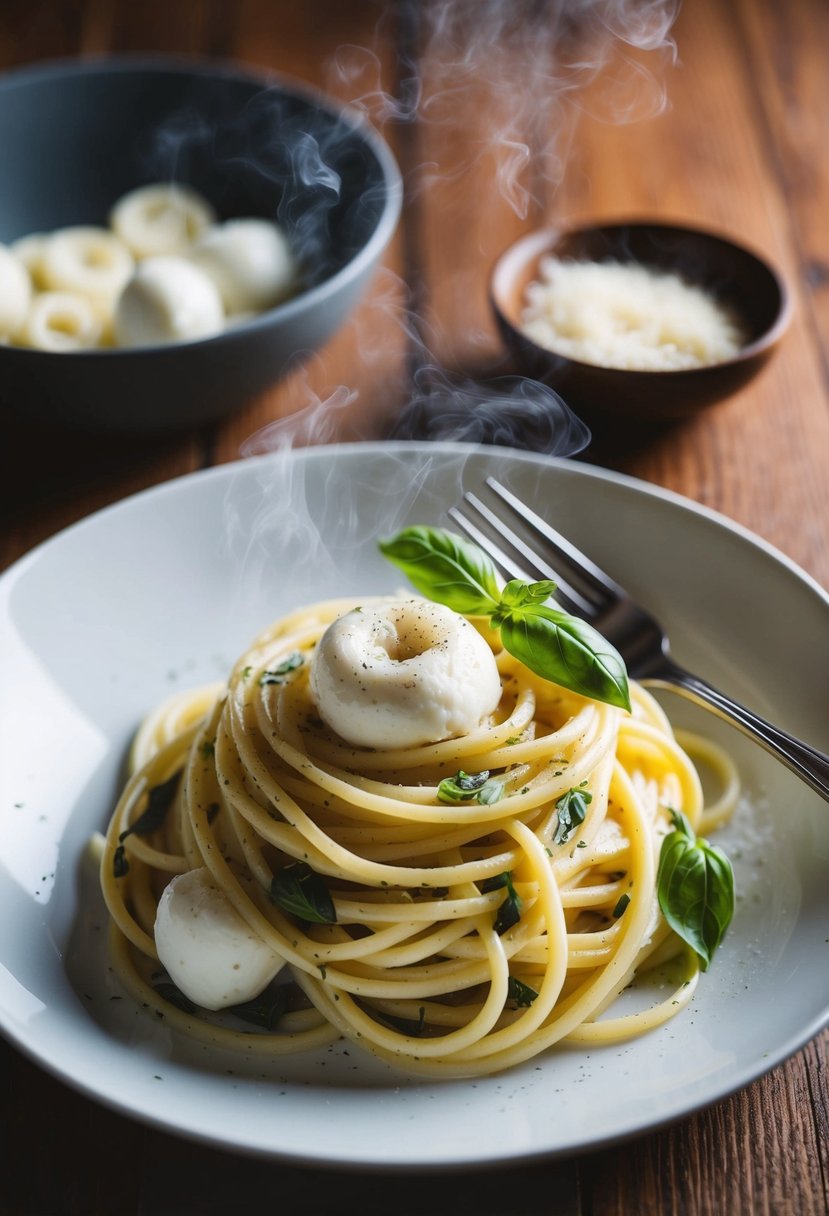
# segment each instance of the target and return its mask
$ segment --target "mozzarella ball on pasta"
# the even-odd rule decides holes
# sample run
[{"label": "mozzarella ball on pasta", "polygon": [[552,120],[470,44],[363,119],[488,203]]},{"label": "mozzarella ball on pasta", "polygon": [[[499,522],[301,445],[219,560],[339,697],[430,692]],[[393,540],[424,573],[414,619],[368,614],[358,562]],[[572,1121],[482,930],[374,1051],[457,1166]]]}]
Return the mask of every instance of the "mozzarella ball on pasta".
[{"label": "mozzarella ball on pasta", "polygon": [[490,647],[466,619],[445,606],[419,600],[394,600],[348,612],[330,625],[321,638],[314,655],[310,676],[311,691],[322,719],[348,743],[375,748],[388,748],[417,746],[469,733],[497,708],[501,695],[500,676]]},{"label": "mozzarella ball on pasta", "polygon": [[114,299],[125,285],[134,269],[134,259],[124,244],[110,232],[101,228],[78,226],[59,230],[47,239],[42,255],[42,276],[45,286],[51,290],[71,291],[101,301]]},{"label": "mozzarella ball on pasta", "polygon": [[241,312],[260,312],[277,304],[289,294],[296,280],[296,263],[285,235],[277,225],[258,219],[239,219],[227,222],[211,230],[192,252],[192,260],[212,278],[221,294],[225,309],[230,314]]},{"label": "mozzarella ball on pasta", "polygon": [[175,876],[163,891],[158,905],[155,926],[155,941],[159,958],[177,987],[194,1003],[208,1010],[219,1010],[251,999],[263,991],[284,965],[284,960],[256,935],[240,915],[206,867]]},{"label": "mozzarella ball on pasta", "polygon": [[115,333],[118,346],[129,347],[152,346],[171,342],[197,340],[218,334],[224,328],[224,313],[219,293],[210,279],[186,259],[172,256],[159,256],[142,262],[120,296],[115,313]]},{"label": "mozzarella ball on pasta", "polygon": [[35,296],[18,336],[21,344],[39,350],[57,353],[69,353],[92,349],[100,345],[104,337],[105,321],[103,313],[87,298],[72,292],[43,292]]},{"label": "mozzarella ball on pasta", "polygon": [[4,246],[0,246],[0,339],[8,339],[16,334],[25,321],[32,295],[32,284],[26,267],[17,259],[12,251]]},{"label": "mozzarella ball on pasta", "polygon": [[111,212],[110,221],[113,230],[138,260],[155,255],[181,253],[201,238],[215,222],[215,214],[209,203],[193,189],[184,185],[158,183],[137,188],[120,199]]}]

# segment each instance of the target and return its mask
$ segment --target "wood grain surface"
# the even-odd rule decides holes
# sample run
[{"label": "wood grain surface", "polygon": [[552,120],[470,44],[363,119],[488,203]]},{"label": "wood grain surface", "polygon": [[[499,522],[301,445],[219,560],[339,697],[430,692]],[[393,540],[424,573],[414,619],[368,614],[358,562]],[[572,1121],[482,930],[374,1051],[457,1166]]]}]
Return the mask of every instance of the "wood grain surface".
[{"label": "wood grain surface", "polygon": [[[53,57],[139,51],[183,52],[230,58],[297,76],[365,107],[392,145],[405,177],[406,199],[400,228],[368,293],[347,325],[307,366],[229,420],[202,432],[140,441],[50,433],[4,417],[0,450],[0,567],[73,521],[134,491],[204,466],[243,458],[292,433],[299,444],[387,435],[411,397],[414,372],[428,368],[477,378],[508,369],[489,314],[485,282],[494,257],[517,234],[542,221],[647,216],[720,228],[768,254],[783,269],[795,298],[795,319],[778,353],[759,377],[732,398],[679,426],[633,433],[609,427],[587,458],[680,492],[748,526],[829,586],[829,47],[829,5],[820,0],[686,0],[668,42],[643,52],[578,18],[586,5],[538,0],[504,3],[391,3],[326,0],[142,0],[1,0],[0,70]],[[829,1033],[825,1033],[745,1090],[681,1122],[626,1144],[574,1159],[478,1174],[455,1181],[459,1211],[564,1216],[734,1216],[818,1216],[829,1211]],[[254,1210],[421,1213],[444,1209],[428,1173],[388,1179],[379,1203],[375,1179],[246,1161],[147,1129],[70,1091],[7,1046],[2,1046],[0,1216],[150,1216]],[[618,6],[597,4],[611,23]]]}]

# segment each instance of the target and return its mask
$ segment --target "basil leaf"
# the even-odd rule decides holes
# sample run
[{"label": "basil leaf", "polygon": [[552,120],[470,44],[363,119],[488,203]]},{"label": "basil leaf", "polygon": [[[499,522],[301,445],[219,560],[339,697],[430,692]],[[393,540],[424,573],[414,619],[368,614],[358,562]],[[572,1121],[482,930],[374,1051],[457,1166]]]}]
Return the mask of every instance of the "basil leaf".
[{"label": "basil leaf", "polygon": [[261,686],[272,684],[281,684],[286,682],[286,677],[292,672],[304,664],[305,658],[300,652],[296,651],[273,669],[264,671],[260,676],[258,681]]},{"label": "basil leaf", "polygon": [[274,874],[271,883],[270,894],[273,901],[285,911],[307,922],[320,923],[336,923],[336,913],[330,893],[323,878],[302,861],[291,864]]},{"label": "basil leaf", "polygon": [[504,797],[506,786],[506,775],[490,778],[489,771],[485,770],[477,774],[468,774],[461,770],[454,777],[444,779],[438,787],[437,796],[439,801],[450,804],[476,801],[482,805],[492,805]]},{"label": "basil leaf", "polygon": [[494,924],[495,932],[501,935],[519,922],[522,902],[513,885],[511,872],[507,871],[479,883],[479,888],[483,894],[506,886],[508,894],[498,910]]},{"label": "basil leaf", "polygon": [[142,814],[124,831],[119,835],[119,842],[123,842],[127,837],[133,834],[142,835],[149,835],[161,827],[177,792],[182,770],[178,770],[166,781],[150,789],[146,807]]},{"label": "basil leaf", "polygon": [[129,871],[129,863],[123,843],[130,835],[149,835],[161,827],[175,797],[183,770],[179,770],[166,781],[150,789],[145,810],[132,824],[119,835],[119,844],[116,848],[113,857],[113,876],[117,879],[124,877]]},{"label": "basil leaf", "polygon": [[675,828],[664,840],[661,848],[657,879],[658,903],[667,923],[698,955],[702,971],[706,970],[732,919],[734,910],[734,882],[731,864],[722,850],[695,835],[685,816],[672,811]]},{"label": "basil leaf", "polygon": [[464,770],[460,770],[453,778],[447,778],[440,782],[437,793],[439,801],[452,804],[475,801],[488,780],[490,771],[486,770],[476,774],[467,774]]},{"label": "basil leaf", "polygon": [[284,983],[272,983],[258,996],[248,1001],[227,1008],[227,1012],[249,1023],[271,1032],[287,1010],[289,995],[289,987]]},{"label": "basil leaf", "polygon": [[450,531],[422,526],[415,526],[404,529],[388,540],[378,542],[381,552],[405,573],[419,593],[460,613],[488,616],[496,610],[501,594],[494,566],[481,550]]},{"label": "basil leaf", "polygon": [[549,580],[529,583],[516,579],[508,581],[501,594],[500,605],[506,608],[520,608],[531,604],[542,603],[552,596],[556,588],[556,582]]},{"label": "basil leaf", "polygon": [[571,788],[556,801],[557,819],[557,825],[553,838],[553,844],[561,844],[567,841],[578,826],[586,819],[587,807],[592,800],[592,794],[588,791],[576,788]]},{"label": "basil leaf", "polygon": [[499,801],[505,796],[507,776],[501,777],[490,778],[481,788],[478,793],[478,803],[482,805],[491,805]]},{"label": "basil leaf", "polygon": [[582,695],[630,710],[630,698],[625,664],[618,652],[588,623],[559,610],[540,604],[531,604],[522,608],[495,612],[492,623],[500,626],[502,643],[507,650],[538,675]]},{"label": "basil leaf", "polygon": [[509,975],[508,982],[508,1000],[514,1002],[517,1007],[522,1008],[530,1007],[539,994],[536,990],[514,977]]},{"label": "basil leaf", "polygon": [[194,1013],[196,1006],[171,980],[161,978],[153,984],[154,989],[164,1000],[187,1013]]},{"label": "basil leaf", "polygon": [[389,1013],[375,1009],[371,1011],[377,1019],[399,1033],[409,1037],[423,1037],[425,1029],[425,1006],[420,1006],[418,1011],[419,1015],[417,1020],[398,1017]]}]

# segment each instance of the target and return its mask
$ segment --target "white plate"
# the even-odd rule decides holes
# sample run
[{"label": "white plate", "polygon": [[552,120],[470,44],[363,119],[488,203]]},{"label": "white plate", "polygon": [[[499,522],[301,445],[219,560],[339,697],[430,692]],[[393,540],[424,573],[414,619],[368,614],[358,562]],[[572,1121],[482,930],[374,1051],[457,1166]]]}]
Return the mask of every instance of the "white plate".
[{"label": "white plate", "polygon": [[724,840],[735,861],[740,899],[734,924],[691,1009],[665,1028],[620,1048],[555,1051],[507,1074],[472,1082],[410,1082],[351,1047],[259,1066],[174,1041],[164,1024],[110,996],[94,872],[84,857],[86,840],[107,821],[129,737],[144,711],[170,690],[218,677],[259,629],[286,608],[329,595],[393,590],[400,578],[377,554],[375,539],[405,522],[437,522],[465,485],[478,487],[485,471],[496,471],[650,605],[669,625],[677,657],[815,745],[827,746],[829,720],[823,655],[829,630],[829,597],[785,559],[725,520],[665,492],[595,469],[502,450],[414,444],[315,449],[226,466],[161,486],[72,527],[28,556],[0,579],[0,650],[3,668],[0,845],[0,1025],[14,1043],[61,1078],[105,1103],[166,1129],[241,1150],[299,1161],[362,1166],[440,1166],[523,1159],[593,1147],[677,1118],[744,1085],[796,1050],[822,1027],[829,1011],[829,810],[816,795],[736,733],[674,700],[679,714],[734,746],[749,796]]}]

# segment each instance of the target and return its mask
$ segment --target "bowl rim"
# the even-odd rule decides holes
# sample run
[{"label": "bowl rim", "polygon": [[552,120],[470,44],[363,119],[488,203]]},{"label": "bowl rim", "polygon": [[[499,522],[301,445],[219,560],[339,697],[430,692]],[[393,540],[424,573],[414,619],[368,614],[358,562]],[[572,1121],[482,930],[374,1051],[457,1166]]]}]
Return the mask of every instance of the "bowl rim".
[{"label": "bowl rim", "polygon": [[[533,228],[512,241],[498,256],[490,271],[488,289],[490,306],[500,323],[508,328],[525,346],[542,355],[556,358],[573,367],[597,374],[654,377],[703,377],[746,362],[772,349],[789,326],[795,309],[792,292],[785,277],[776,265],[754,247],[734,238],[725,230],[669,217],[625,216],[581,221],[570,221]],[[756,261],[769,276],[779,292],[780,305],[773,323],[758,337],[743,346],[729,359],[689,368],[658,369],[610,367],[586,362],[542,346],[516,326],[500,305],[499,284],[515,262],[523,262],[527,246],[537,255],[562,237],[602,230],[625,229],[671,230],[709,239],[731,247]]]},{"label": "bowl rim", "polygon": [[28,359],[48,357],[66,358],[68,353],[74,361],[102,361],[162,352],[181,351],[233,342],[241,335],[269,327],[277,315],[282,319],[300,315],[336,291],[343,281],[356,277],[380,255],[393,235],[402,209],[403,195],[402,173],[384,137],[375,129],[364,112],[352,104],[341,102],[319,87],[276,70],[233,59],[174,53],[134,53],[91,55],[83,58],[59,57],[26,64],[0,73],[0,98],[8,88],[37,82],[44,78],[158,72],[203,77],[221,77],[260,85],[263,91],[276,87],[311,103],[347,124],[370,148],[379,163],[386,194],[377,223],[367,242],[338,270],[323,281],[238,324],[206,338],[136,347],[106,347],[70,352],[57,352],[10,345],[2,347],[4,357]]}]

